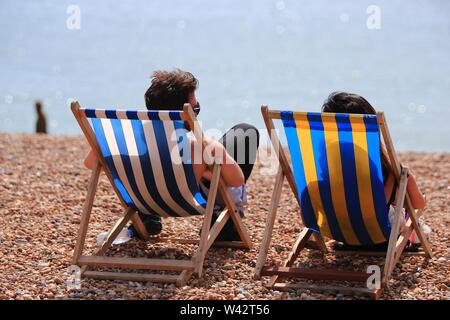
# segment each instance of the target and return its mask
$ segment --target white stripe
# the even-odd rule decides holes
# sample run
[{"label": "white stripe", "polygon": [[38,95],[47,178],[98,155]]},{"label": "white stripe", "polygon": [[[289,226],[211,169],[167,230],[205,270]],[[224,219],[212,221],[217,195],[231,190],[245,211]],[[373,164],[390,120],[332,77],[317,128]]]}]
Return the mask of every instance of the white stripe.
[{"label": "white stripe", "polygon": [[160,119],[161,120],[166,121],[168,120],[172,121],[172,119],[170,117],[170,113],[166,111],[161,111],[157,113],[159,114],[158,115]]},{"label": "white stripe", "polygon": [[147,122],[143,123],[145,137],[147,146],[152,146],[154,150],[149,150],[149,154],[156,185],[159,192],[161,196],[168,206],[174,211],[181,216],[189,216],[191,215],[178,205],[172,198],[167,188],[160,159],[153,127],[152,120]]},{"label": "white stripe", "polygon": [[143,120],[149,120],[149,117],[148,112],[138,112],[137,115],[138,119]]},{"label": "white stripe", "polygon": [[106,118],[106,115],[105,110],[100,109],[96,109],[98,110],[95,110],[95,114],[97,118]]},{"label": "white stripe", "polygon": [[116,110],[116,115],[118,119],[126,119],[128,118],[126,112],[126,110]]},{"label": "white stripe", "polygon": [[116,169],[120,179],[124,185],[126,189],[133,201],[141,212],[146,213],[150,213],[145,207],[137,198],[132,189],[129,183],[122,161],[120,154],[114,134],[114,133],[110,119],[101,119],[101,121],[105,135],[113,160]]},{"label": "white stripe", "polygon": [[[172,166],[174,173],[180,192],[183,196],[185,200],[201,214],[204,214],[204,208],[200,205],[192,194],[189,188],[181,157],[180,156],[180,152],[174,125],[174,121],[167,121],[163,123],[167,139],[168,137],[168,146],[170,151],[172,162]],[[190,154],[190,150],[186,151]]]},{"label": "white stripe", "polygon": [[145,181],[139,157],[139,155],[133,130],[130,120],[121,120],[124,135],[133,172],[136,182],[139,191],[144,199],[150,207],[160,215],[164,217],[168,217],[169,216],[163,209],[162,210],[149,193]]}]

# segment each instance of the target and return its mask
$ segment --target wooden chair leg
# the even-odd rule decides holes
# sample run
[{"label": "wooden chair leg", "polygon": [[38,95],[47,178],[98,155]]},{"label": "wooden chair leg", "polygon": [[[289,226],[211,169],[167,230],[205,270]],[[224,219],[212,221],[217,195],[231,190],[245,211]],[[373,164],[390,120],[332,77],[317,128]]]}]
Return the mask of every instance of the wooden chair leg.
[{"label": "wooden chair leg", "polygon": [[96,250],[95,250],[93,255],[95,255],[99,256],[105,254],[107,250],[115,239],[116,239],[119,234],[130,220],[131,220],[132,216],[136,213],[133,208],[128,208],[125,213],[123,217],[118,220],[113,227],[109,232],[101,246]]},{"label": "wooden chair leg", "polygon": [[[385,144],[390,162],[391,168],[393,169],[394,173],[397,178],[400,176],[402,167],[401,165],[394,147],[387,123],[383,112],[378,112],[377,115],[378,121]],[[432,253],[431,246],[428,240],[420,228],[420,224],[417,216],[416,215],[410,199],[409,194],[406,194],[405,204],[406,203],[405,208],[410,216],[413,228],[414,228],[426,254],[430,258],[432,257]]]},{"label": "wooden chair leg", "polygon": [[85,242],[88,226],[93,205],[99,177],[101,170],[101,166],[99,162],[97,162],[92,170],[89,182],[87,194],[86,199],[84,205],[79,228],[72,261],[73,264],[77,264],[78,259],[82,254]]},{"label": "wooden chair leg", "polygon": [[[104,255],[113,242],[117,237],[119,233],[120,233],[127,223],[136,212],[132,209],[128,208],[124,216],[117,221],[111,230],[110,230],[101,246],[95,250],[94,251],[92,255],[95,256],[100,256]],[[81,274],[82,274],[86,271],[87,267],[88,266],[83,266],[81,269]]]},{"label": "wooden chair leg", "polygon": [[219,215],[216,220],[214,224],[209,231],[208,236],[208,238],[204,249],[206,253],[212,245],[216,243],[215,239],[216,239],[220,232],[223,228],[229,219],[230,218],[230,214],[228,209],[224,209]]},{"label": "wooden chair leg", "polygon": [[278,206],[282,189],[284,177],[283,171],[280,165],[276,176],[275,183],[271,199],[271,202],[266,220],[265,230],[259,251],[258,259],[256,265],[254,272],[255,278],[259,278],[267,257],[268,252],[271,240]]},{"label": "wooden chair leg", "polygon": [[213,212],[214,207],[220,179],[220,174],[221,168],[220,164],[215,164],[213,167],[212,177],[207,202],[206,209],[206,213],[203,221],[202,228],[198,250],[198,252],[194,255],[196,267],[195,268],[195,272],[198,277],[200,277],[202,273],[204,259],[206,254],[207,248],[208,235],[210,234],[210,230]]},{"label": "wooden chair leg", "polygon": [[378,299],[381,295],[383,289],[371,289],[356,287],[341,286],[331,285],[321,285],[305,283],[276,283],[273,288],[280,291],[303,290],[307,290],[320,293],[327,292],[339,293],[354,296],[368,297],[372,299]]},{"label": "wooden chair leg", "polygon": [[[313,233],[312,229],[305,228],[300,234],[295,243],[294,244],[293,248],[289,254],[287,259],[284,262],[282,266],[285,267],[290,267],[295,261],[299,255],[301,251],[305,246],[308,240]],[[277,281],[279,276],[275,275],[271,277],[268,286],[272,288]]]},{"label": "wooden chair leg", "polygon": [[412,225],[413,229],[416,233],[423,248],[428,258],[432,258],[433,255],[430,242],[429,241],[425,235],[420,225],[419,219],[412,205],[409,195],[407,194],[405,199],[406,205],[406,209],[411,220]]},{"label": "wooden chair leg", "polygon": [[384,285],[388,283],[390,275],[394,267],[394,257],[395,253],[396,245],[398,238],[400,226],[401,223],[404,223],[403,211],[403,207],[406,194],[407,180],[407,169],[403,169],[401,173],[400,180],[395,202],[395,209],[394,220],[391,227],[391,233],[389,239],[388,248],[386,256],[385,264],[383,272],[383,277],[382,284]]},{"label": "wooden chair leg", "polygon": [[137,212],[136,212],[131,216],[131,220],[133,225],[141,238],[145,240],[149,240],[149,235],[144,224],[143,223]]},{"label": "wooden chair leg", "polygon": [[193,273],[192,271],[184,270],[184,272],[183,270],[179,276],[176,281],[176,285],[179,287],[184,286]]},{"label": "wooden chair leg", "polygon": [[396,247],[395,249],[393,265],[394,265],[394,267],[398,260],[401,256],[410,236],[413,229],[412,224],[410,219],[409,218],[405,224],[405,227],[403,231],[399,236],[396,243]]},{"label": "wooden chair leg", "polygon": [[326,246],[324,238],[323,238],[322,234],[314,232],[313,235],[314,238],[316,243],[323,255],[324,259],[326,258],[325,256],[328,252],[327,246]]},{"label": "wooden chair leg", "polygon": [[244,244],[247,249],[251,249],[252,243],[249,235],[245,226],[242,221],[242,219],[239,214],[232,199],[224,182],[225,181],[219,180],[219,190],[228,210],[231,219],[232,219],[240,238]]}]

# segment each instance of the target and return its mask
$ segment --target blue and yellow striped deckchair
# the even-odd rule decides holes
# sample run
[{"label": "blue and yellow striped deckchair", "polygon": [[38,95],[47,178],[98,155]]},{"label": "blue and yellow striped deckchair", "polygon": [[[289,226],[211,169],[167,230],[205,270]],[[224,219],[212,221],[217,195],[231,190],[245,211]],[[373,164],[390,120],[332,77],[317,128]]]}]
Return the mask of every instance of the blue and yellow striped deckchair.
[{"label": "blue and yellow striped deckchair", "polygon": [[[340,273],[327,270],[308,270],[291,267],[310,236],[314,234],[320,247],[325,253],[326,247],[322,237],[330,238],[351,245],[360,246],[374,245],[389,241],[389,245],[381,283],[386,283],[393,268],[405,246],[409,235],[418,225],[416,213],[412,209],[406,190],[407,169],[401,166],[395,154],[383,114],[367,115],[280,111],[275,111],[263,106],[262,113],[273,144],[277,150],[280,165],[266,227],[266,232],[261,248],[256,270],[257,275],[273,275],[270,286],[285,287],[286,284],[276,283],[279,276],[295,276],[320,280],[342,280],[364,282],[370,277],[367,273],[353,272]],[[264,267],[281,190],[282,182],[285,176],[300,205],[302,219],[305,229],[295,244],[290,256],[281,267]],[[381,160],[382,145],[380,132],[382,132],[391,163],[398,180],[398,186],[396,202],[396,219],[393,226],[389,223],[387,203],[385,196]],[[280,119],[283,126],[292,165],[292,171],[282,147],[274,130],[273,119]],[[399,225],[403,207],[410,213],[406,228],[399,237]],[[380,291],[366,289],[352,290],[376,295]],[[417,228],[419,236],[426,241],[421,230]],[[430,254],[428,243],[424,242],[424,248]]]},{"label": "blue and yellow striped deckchair", "polygon": [[[81,109],[78,102],[73,102],[71,108],[91,147],[97,153],[98,163],[92,173],[73,259],[73,264],[82,266],[82,276],[104,279],[121,279],[137,281],[172,282],[183,285],[194,271],[200,277],[206,253],[227,221],[231,216],[243,241],[219,244],[236,247],[249,248],[251,243],[249,238],[220,175],[220,164],[212,164],[212,179],[208,199],[203,196],[195,179],[191,155],[191,147],[185,127],[186,121],[192,129],[197,141],[203,141],[203,135],[191,107],[187,104],[182,111],[146,111],[85,109]],[[156,214],[162,217],[186,217],[198,215],[205,215],[198,249],[190,260],[148,259],[106,257],[102,256],[130,219],[143,239],[150,238],[137,213]],[[102,245],[92,256],[83,256],[82,252],[99,175],[101,168],[105,172],[126,211],[124,217],[115,225]],[[97,266],[138,269],[179,271],[181,275],[144,274],[140,273],[123,273],[85,270],[90,266]],[[215,199],[218,189],[224,198],[227,206],[210,230]]]}]

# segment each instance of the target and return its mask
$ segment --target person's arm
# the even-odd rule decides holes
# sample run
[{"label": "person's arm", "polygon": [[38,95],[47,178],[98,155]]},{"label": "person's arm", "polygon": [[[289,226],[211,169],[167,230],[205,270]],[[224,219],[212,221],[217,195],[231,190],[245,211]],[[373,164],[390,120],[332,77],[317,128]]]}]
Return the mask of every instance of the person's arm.
[{"label": "person's arm", "polygon": [[[204,154],[209,154],[214,157],[217,162],[221,164],[221,174],[227,186],[235,187],[239,187],[245,183],[245,179],[243,173],[241,169],[234,159],[228,154],[224,146],[220,143],[211,139],[207,139],[207,148],[204,152]],[[207,180],[211,180],[212,172],[206,169],[202,176]]]},{"label": "person's arm", "polygon": [[[407,191],[411,199],[412,205],[415,209],[423,209],[426,205],[426,201],[424,195],[420,191],[415,179],[414,175],[410,172],[408,175],[407,187]],[[395,178],[393,173],[390,173],[388,178],[385,184],[385,193],[387,201],[391,198],[392,192],[394,192],[395,182]]]},{"label": "person's arm", "polygon": [[391,172],[390,172],[387,179],[386,180],[384,186],[386,201],[389,201],[390,200],[394,191],[395,183],[396,183],[394,174]]},{"label": "person's arm", "polygon": [[93,152],[92,148],[86,157],[84,161],[84,164],[88,169],[93,170],[96,162],[97,161],[97,157],[94,151]]},{"label": "person's arm", "polygon": [[411,200],[413,208],[417,209],[421,209],[425,208],[426,204],[425,196],[421,193],[414,176],[411,172],[408,175],[407,190]]}]

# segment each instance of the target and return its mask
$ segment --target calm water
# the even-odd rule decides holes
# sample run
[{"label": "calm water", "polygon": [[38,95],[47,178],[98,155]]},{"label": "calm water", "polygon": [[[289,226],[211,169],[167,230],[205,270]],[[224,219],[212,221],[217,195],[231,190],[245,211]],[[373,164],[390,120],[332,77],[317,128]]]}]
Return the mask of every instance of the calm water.
[{"label": "calm water", "polygon": [[[198,96],[202,106],[203,127],[225,129],[242,120],[263,127],[259,109],[262,103],[274,107],[316,112],[330,91],[345,90],[362,94],[378,109],[386,112],[395,144],[401,150],[450,151],[450,1],[268,1],[208,0],[174,1],[24,1],[0,0],[0,131],[33,132],[35,119],[33,101],[38,98],[43,100],[50,134],[81,134],[69,110],[68,101],[76,97],[83,106],[97,107],[144,108],[143,98],[152,70],[179,67],[195,74],[200,81]],[[78,31],[66,28],[67,6],[77,4],[81,12],[81,27]],[[381,10],[380,30],[370,30],[367,26],[367,7],[375,3]]]}]

